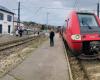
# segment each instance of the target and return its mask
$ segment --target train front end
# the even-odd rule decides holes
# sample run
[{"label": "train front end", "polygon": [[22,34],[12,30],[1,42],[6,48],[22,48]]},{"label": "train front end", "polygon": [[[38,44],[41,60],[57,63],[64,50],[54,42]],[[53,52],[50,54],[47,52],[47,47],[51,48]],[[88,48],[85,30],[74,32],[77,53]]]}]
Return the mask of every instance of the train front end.
[{"label": "train front end", "polygon": [[79,35],[76,37],[81,39],[81,44],[82,42],[81,50],[80,48],[82,55],[81,53],[82,57],[84,55],[86,59],[86,56],[91,57],[89,58],[94,57],[92,58],[97,57],[98,57],[98,55],[100,51],[100,23],[98,18],[95,14],[91,13],[77,13],[80,27],[80,35]]}]

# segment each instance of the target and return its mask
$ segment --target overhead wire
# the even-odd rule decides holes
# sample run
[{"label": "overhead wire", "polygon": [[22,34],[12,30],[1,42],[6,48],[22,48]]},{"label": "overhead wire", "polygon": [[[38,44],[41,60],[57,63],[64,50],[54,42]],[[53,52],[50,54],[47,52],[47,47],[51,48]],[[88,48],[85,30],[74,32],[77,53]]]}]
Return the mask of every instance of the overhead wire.
[{"label": "overhead wire", "polygon": [[77,8],[77,4],[78,2],[79,1],[75,0],[73,5],[73,9],[76,9]]}]

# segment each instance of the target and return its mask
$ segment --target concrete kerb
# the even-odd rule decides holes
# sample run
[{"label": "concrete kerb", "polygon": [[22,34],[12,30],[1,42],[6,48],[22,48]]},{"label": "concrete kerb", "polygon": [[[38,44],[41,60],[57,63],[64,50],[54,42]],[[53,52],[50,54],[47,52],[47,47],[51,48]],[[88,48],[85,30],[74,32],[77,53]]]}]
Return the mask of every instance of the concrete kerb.
[{"label": "concrete kerb", "polygon": [[64,50],[65,56],[67,63],[68,68],[69,78],[71,80],[73,80],[72,73],[69,61],[68,57],[65,46],[63,40],[62,42]]}]

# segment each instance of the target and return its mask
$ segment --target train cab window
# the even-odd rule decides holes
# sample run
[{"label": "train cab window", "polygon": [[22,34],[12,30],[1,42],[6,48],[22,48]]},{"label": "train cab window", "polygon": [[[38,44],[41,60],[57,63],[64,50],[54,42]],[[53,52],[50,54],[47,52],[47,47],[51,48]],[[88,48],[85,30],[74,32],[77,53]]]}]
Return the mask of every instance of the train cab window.
[{"label": "train cab window", "polygon": [[78,18],[79,16],[80,26],[87,26],[85,27],[90,26],[95,27],[93,26],[97,27],[98,25],[96,20],[94,16],[95,15],[85,14],[80,14],[79,13]]},{"label": "train cab window", "polygon": [[[78,14],[78,15],[80,26],[81,31],[87,31],[88,30],[93,31],[97,31],[99,27],[99,26],[95,17],[93,14],[81,13]],[[99,31],[100,31],[100,30],[99,29]]]}]

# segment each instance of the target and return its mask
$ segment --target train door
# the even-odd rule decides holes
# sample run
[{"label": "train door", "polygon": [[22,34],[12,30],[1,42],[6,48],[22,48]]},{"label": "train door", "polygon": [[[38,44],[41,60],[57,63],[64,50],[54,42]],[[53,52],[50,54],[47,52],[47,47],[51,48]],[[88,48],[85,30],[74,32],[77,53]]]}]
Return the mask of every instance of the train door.
[{"label": "train door", "polygon": [[0,24],[0,35],[2,32],[2,24]]}]

